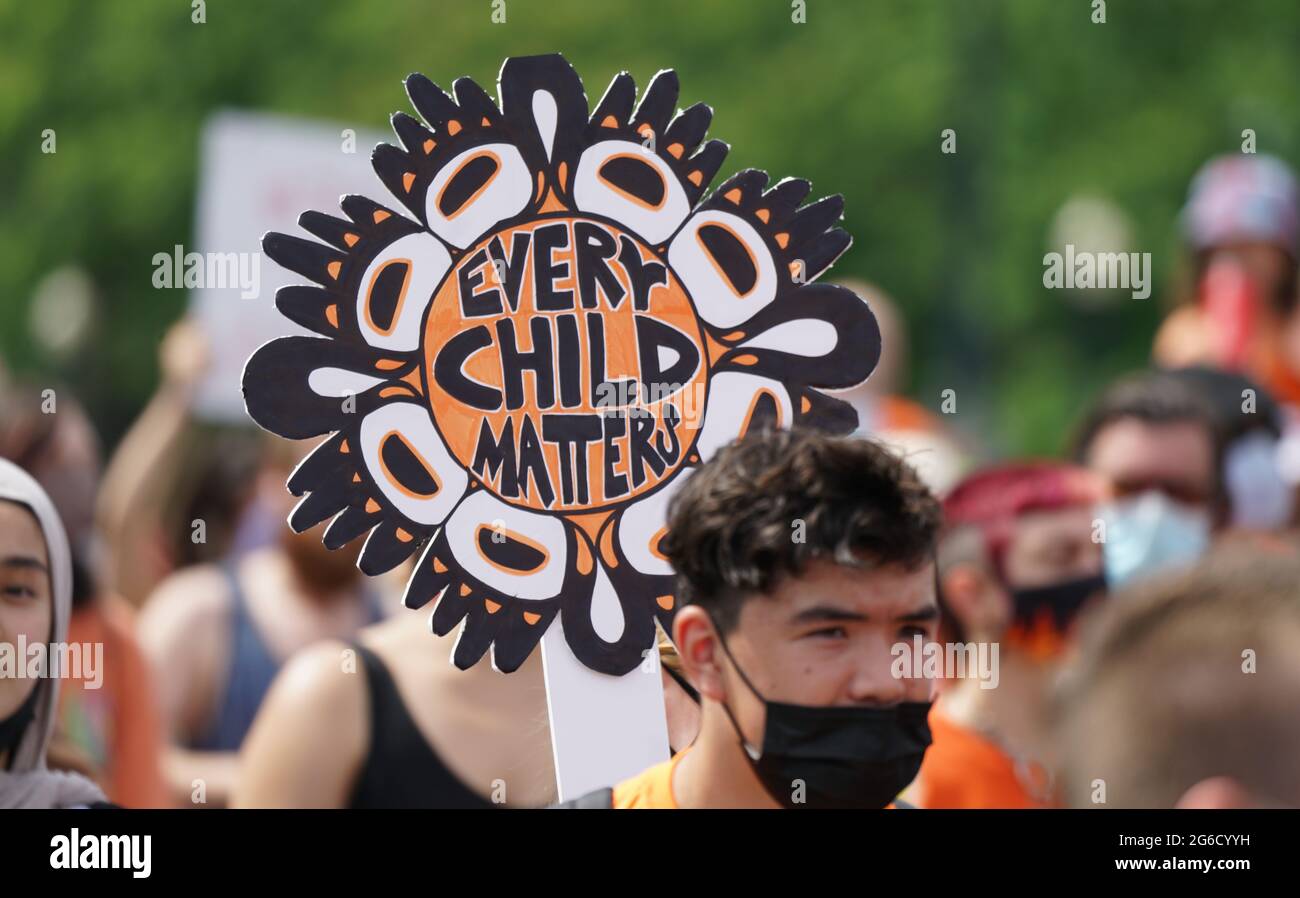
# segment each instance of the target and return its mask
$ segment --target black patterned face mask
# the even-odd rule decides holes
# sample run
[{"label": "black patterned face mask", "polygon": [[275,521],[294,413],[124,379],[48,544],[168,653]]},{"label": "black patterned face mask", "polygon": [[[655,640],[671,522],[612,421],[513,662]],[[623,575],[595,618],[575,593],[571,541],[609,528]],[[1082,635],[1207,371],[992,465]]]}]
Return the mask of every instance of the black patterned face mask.
[{"label": "black patterned face mask", "polygon": [[746,687],[765,704],[766,717],[762,749],[757,753],[748,745],[729,707],[722,705],[759,780],[771,797],[785,808],[814,808],[877,809],[885,807],[915,778],[932,737],[928,724],[929,702],[907,702],[886,708],[850,706],[805,706],[768,701],[754,687],[719,636],[723,648]]},{"label": "black patterned face mask", "polygon": [[1071,623],[1084,603],[1093,596],[1106,591],[1107,585],[1105,577],[1100,574],[1033,588],[1011,590],[1015,619],[1029,623],[1033,621],[1045,610],[1050,613],[1057,628],[1063,630]]}]

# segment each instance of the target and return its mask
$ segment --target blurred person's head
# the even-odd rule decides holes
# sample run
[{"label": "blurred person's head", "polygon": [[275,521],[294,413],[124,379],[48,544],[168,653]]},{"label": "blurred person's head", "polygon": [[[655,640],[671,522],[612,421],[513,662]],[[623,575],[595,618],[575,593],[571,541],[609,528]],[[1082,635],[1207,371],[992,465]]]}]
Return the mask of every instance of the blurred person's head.
[{"label": "blurred person's head", "polygon": [[[792,770],[807,779],[808,805],[884,806],[914,776],[930,737],[925,717],[931,695],[930,680],[894,677],[891,666],[895,644],[933,639],[938,615],[933,557],[940,513],[938,504],[908,465],[875,443],[808,432],[775,431],[752,434],[725,448],[693,474],[670,504],[668,530],[660,546],[677,573],[681,606],[672,629],[682,663],[702,698],[701,740],[743,746],[768,794],[779,804],[788,804]],[[816,739],[841,772],[836,774],[803,754],[806,740]]]},{"label": "blurred person's head", "polygon": [[1206,163],[1192,180],[1182,222],[1186,241],[1196,257],[1198,281],[1217,264],[1227,262],[1239,270],[1258,290],[1258,294],[1278,312],[1288,313],[1295,305],[1298,216],[1299,207],[1296,181],[1289,165],[1270,155],[1234,154],[1215,158]]},{"label": "blurred person's head", "polygon": [[1295,390],[1294,365],[1296,337],[1292,331],[1297,296],[1297,184],[1288,165],[1268,155],[1237,154],[1211,159],[1193,179],[1182,215],[1183,234],[1189,251],[1179,290],[1184,306],[1162,324],[1153,348],[1153,357],[1161,364],[1175,366],[1203,362],[1222,369],[1250,371],[1292,394]]},{"label": "blurred person's head", "polygon": [[38,669],[30,669],[31,647],[64,643],[71,613],[71,562],[67,539],[52,502],[35,480],[15,464],[0,459],[0,642],[22,668],[23,675],[0,677],[0,807],[57,807],[103,799],[98,789],[82,778],[66,774],[52,774],[45,770],[46,753],[56,717],[58,679],[50,675],[48,651]]},{"label": "blurred person's head", "polygon": [[[163,516],[172,539],[172,552],[177,567],[216,562],[248,546],[237,546],[241,531],[250,527],[249,518],[258,516],[253,508],[259,489],[259,471],[265,463],[264,441],[260,434],[248,428],[203,429],[188,451],[173,497],[164,497],[172,504]],[[196,521],[204,522],[204,539],[198,542],[191,536]],[[258,535],[251,541],[254,546],[269,542],[271,537]],[[270,526],[255,524],[253,528],[272,532]]]},{"label": "blurred person's head", "polygon": [[1300,806],[1300,657],[1300,561],[1282,554],[1216,553],[1202,564],[1178,573],[1150,579],[1117,595],[1084,624],[1078,656],[1062,678],[1055,705],[1057,756],[1066,803],[1074,807],[1106,806],[1127,808]]},{"label": "blurred person's head", "polygon": [[1145,371],[1122,379],[1110,386],[1086,413],[1073,447],[1076,460],[1104,478],[1112,498],[1101,510],[1103,551],[1108,581],[1114,588],[1132,579],[1195,561],[1208,547],[1212,531],[1227,520],[1227,507],[1221,479],[1221,451],[1213,408],[1186,380],[1163,371]]},{"label": "blurred person's head", "polygon": [[[331,598],[358,582],[360,573],[355,566],[360,546],[350,545],[333,552],[321,544],[320,527],[300,534],[293,532],[286,522],[300,499],[289,492],[286,484],[294,469],[316,445],[310,441],[290,441],[248,428],[224,429],[205,431],[196,442],[177,488],[178,499],[165,518],[173,540],[177,566],[218,562],[228,557],[259,548],[274,547],[283,553],[298,583],[308,597]],[[204,540],[193,540],[194,525],[202,521]]]},{"label": "blurred person's head", "polygon": [[[44,532],[30,505],[14,498],[2,498],[0,502],[0,644],[16,652],[18,646],[48,644],[52,640],[55,606],[51,555]],[[48,681],[16,676],[0,677],[0,757],[6,769],[35,717],[36,705]],[[67,588],[71,579],[61,585]]]},{"label": "blurred person's head", "polygon": [[362,575],[356,565],[361,541],[357,540],[336,550],[327,549],[322,542],[323,524],[301,533],[294,532],[286,522],[301,499],[292,495],[285,486],[295,467],[316,447],[315,441],[290,441],[267,434],[262,439],[263,454],[257,477],[257,497],[278,524],[276,531],[276,544],[288,559],[296,579],[307,595],[330,599],[358,583]]},{"label": "blurred person's head", "polygon": [[1071,465],[1045,461],[1007,464],[978,471],[960,482],[944,501],[945,522],[939,553],[942,598],[953,622],[946,632],[955,641],[1003,641],[1038,659],[1057,655],[1076,614],[1087,600],[1105,591],[1101,547],[1095,539],[1096,508],[1104,495],[1104,486],[1095,474]]},{"label": "blurred person's head", "polygon": [[102,468],[101,444],[93,425],[80,404],[68,390],[61,388],[40,389],[32,384],[10,384],[0,395],[0,457],[12,461],[36,479],[53,503],[64,525],[71,545],[74,574],[73,601],[78,604],[94,594],[95,504]]},{"label": "blurred person's head", "polygon": [[1227,525],[1247,530],[1274,530],[1286,528],[1293,518],[1294,488],[1284,475],[1280,447],[1284,424],[1281,410],[1269,392],[1247,376],[1206,366],[1194,366],[1170,371],[1171,375],[1183,380],[1205,399],[1214,416],[1221,453],[1220,475],[1227,504]]}]

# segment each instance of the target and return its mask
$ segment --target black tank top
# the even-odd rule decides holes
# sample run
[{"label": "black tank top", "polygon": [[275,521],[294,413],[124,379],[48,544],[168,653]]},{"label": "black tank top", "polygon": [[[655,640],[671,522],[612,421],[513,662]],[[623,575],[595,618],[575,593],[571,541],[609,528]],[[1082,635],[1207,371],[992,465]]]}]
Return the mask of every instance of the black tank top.
[{"label": "black tank top", "polygon": [[349,808],[420,809],[469,809],[486,808],[494,806],[465,786],[447,767],[420,732],[400,696],[389,671],[376,654],[359,644],[352,644],[364,666],[370,705],[370,746],[351,796]]}]

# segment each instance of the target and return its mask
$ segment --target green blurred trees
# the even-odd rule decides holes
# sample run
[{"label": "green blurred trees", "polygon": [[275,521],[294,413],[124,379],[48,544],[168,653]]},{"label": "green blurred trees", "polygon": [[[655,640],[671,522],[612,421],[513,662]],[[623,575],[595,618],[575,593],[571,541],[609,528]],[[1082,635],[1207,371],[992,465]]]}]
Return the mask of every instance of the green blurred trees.
[{"label": "green blurred trees", "polygon": [[[110,440],[121,433],[154,386],[160,335],[185,306],[184,293],[151,289],[151,256],[192,238],[199,128],[211,110],[227,106],[272,110],[382,129],[391,111],[407,108],[400,79],[417,69],[445,86],[462,73],[490,85],[503,57],[559,50],[575,65],[593,95],[624,67],[643,84],[661,66],[680,71],[683,105],[703,100],[717,110],[711,134],[734,146],[721,176],[749,166],[812,179],[815,193],[843,192],[855,244],[835,272],[875,280],[898,299],[913,327],[912,393],[934,409],[944,388],[958,390],[958,425],[983,436],[991,451],[1055,452],[1083,403],[1114,374],[1143,364],[1177,256],[1175,221],[1190,175],[1208,155],[1239,150],[1242,128],[1256,129],[1260,151],[1299,159],[1300,6],[1288,0],[1110,0],[1105,24],[1093,24],[1091,0],[808,0],[806,24],[792,24],[790,2],[605,2],[506,0],[507,23],[493,25],[491,2],[209,2],[201,25],[185,0],[102,3],[0,0],[0,146],[6,174],[0,200],[0,355],[13,370],[68,383],[82,395]],[[1047,230],[1056,209],[1077,192],[1107,195],[1125,209],[1134,224],[1135,249],[1155,255],[1155,294],[1146,301],[1124,298],[1099,312],[1080,309],[1040,283]],[[91,348],[69,361],[44,359],[27,334],[31,290],[45,273],[69,261],[87,268],[99,287],[104,308]],[[958,154],[940,154],[940,133],[956,130]],[[41,133],[57,133],[57,154],[41,154]]]}]

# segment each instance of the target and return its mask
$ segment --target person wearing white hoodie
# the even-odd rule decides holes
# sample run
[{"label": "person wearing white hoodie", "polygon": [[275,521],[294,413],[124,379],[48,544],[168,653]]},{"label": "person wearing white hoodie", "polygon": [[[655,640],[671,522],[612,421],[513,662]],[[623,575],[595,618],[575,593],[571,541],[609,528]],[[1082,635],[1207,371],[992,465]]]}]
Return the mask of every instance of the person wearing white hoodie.
[{"label": "person wearing white hoodie", "polygon": [[[71,559],[65,531],[48,496],[28,474],[8,461],[0,460],[0,647],[16,657],[18,645],[59,644],[65,642],[71,611]],[[77,774],[48,770],[45,756],[54,726],[59,680],[52,676],[26,677],[25,659],[19,659],[23,673],[0,676],[0,809],[90,807],[107,803],[98,785]]]}]

